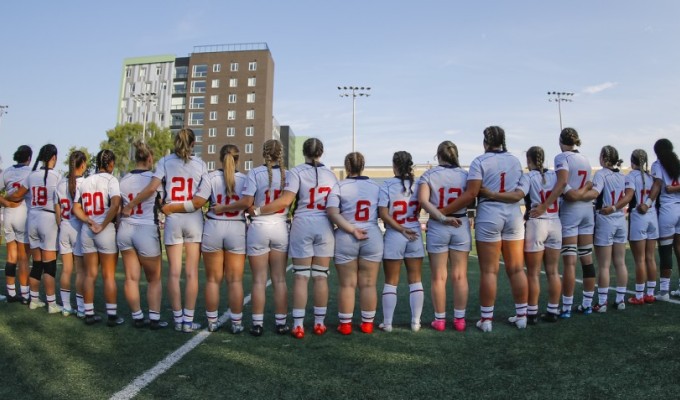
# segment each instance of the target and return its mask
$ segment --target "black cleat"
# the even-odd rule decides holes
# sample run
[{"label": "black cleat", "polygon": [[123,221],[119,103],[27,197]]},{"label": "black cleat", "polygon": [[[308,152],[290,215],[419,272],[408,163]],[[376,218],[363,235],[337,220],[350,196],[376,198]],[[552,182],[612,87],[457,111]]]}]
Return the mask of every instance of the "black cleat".
[{"label": "black cleat", "polygon": [[19,296],[12,296],[6,295],[7,303],[15,303],[23,301],[21,300],[23,299]]},{"label": "black cleat", "polygon": [[279,324],[281,325],[276,325],[275,330],[276,333],[280,335],[285,335],[290,333],[290,328],[288,325],[284,324]]},{"label": "black cleat", "polygon": [[538,315],[534,314],[535,315],[527,315],[527,324],[530,325],[537,325],[538,321]]},{"label": "black cleat", "polygon": [[149,321],[143,318],[138,318],[140,319],[133,319],[133,324],[135,328],[145,328],[149,323]]},{"label": "black cleat", "polygon": [[541,314],[541,316],[540,317],[542,321],[547,322],[553,323],[558,322],[559,316],[559,315],[554,313],[548,312]]},{"label": "black cleat", "polygon": [[169,322],[157,320],[152,320],[149,322],[149,326],[150,330],[159,330],[167,327]]},{"label": "black cleat", "polygon": [[253,325],[250,330],[250,334],[253,336],[258,337],[263,335],[264,329],[263,331],[263,326],[259,325]]},{"label": "black cleat", "polygon": [[107,322],[107,326],[112,327],[114,327],[120,325],[124,323],[124,319],[123,318],[116,315],[109,315],[108,318]]},{"label": "black cleat", "polygon": [[102,321],[102,320],[101,316],[97,315],[86,315],[85,318],[85,324],[88,325],[94,325],[94,324]]}]

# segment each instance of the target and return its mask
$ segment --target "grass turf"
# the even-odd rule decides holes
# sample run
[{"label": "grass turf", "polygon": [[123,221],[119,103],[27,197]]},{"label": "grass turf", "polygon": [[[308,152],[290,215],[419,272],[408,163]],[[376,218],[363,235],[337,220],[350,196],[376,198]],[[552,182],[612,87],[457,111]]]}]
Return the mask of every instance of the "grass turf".
[{"label": "grass turf", "polygon": [[[328,313],[329,332],[321,338],[310,333],[313,317],[308,307],[306,324],[308,333],[304,340],[277,336],[273,331],[272,300],[268,298],[264,337],[254,338],[247,334],[233,335],[223,330],[215,333],[141,392],[138,399],[161,398],[247,397],[252,398],[359,398],[484,397],[488,398],[671,397],[680,390],[674,378],[680,370],[680,358],[675,353],[680,336],[680,304],[661,303],[588,316],[574,315],[571,320],[540,324],[521,331],[503,322],[514,310],[507,280],[501,268],[494,332],[484,335],[473,327],[478,311],[478,290],[479,272],[476,258],[470,256],[469,277],[471,290],[468,308],[468,329],[462,333],[451,330],[437,332],[427,327],[433,313],[429,296],[429,268],[426,260],[423,270],[423,281],[426,291],[422,331],[413,334],[409,328],[408,292],[403,272],[393,333],[366,335],[357,331],[348,337],[335,333],[337,273],[331,275],[331,298]],[[177,333],[169,329],[155,332],[135,329],[129,323],[129,311],[122,294],[122,265],[119,269],[119,311],[128,321],[124,326],[109,328],[102,324],[89,328],[74,317],[48,316],[43,310],[33,311],[17,304],[0,304],[0,360],[3,372],[0,393],[1,398],[108,398],[190,339],[191,335]],[[197,320],[204,322],[202,290],[196,312]],[[165,297],[162,318],[170,320],[171,314]],[[249,326],[251,307],[245,306],[244,319]],[[245,292],[249,294],[250,280],[246,272]],[[545,306],[545,290],[541,299],[541,311]],[[100,296],[95,303],[102,309],[103,302]],[[376,323],[382,319],[379,305]],[[632,261],[629,254],[628,265],[632,273]],[[631,272],[629,279],[631,289],[634,276]],[[580,285],[575,299],[580,302]],[[451,316],[452,304],[449,299],[448,310]]]}]

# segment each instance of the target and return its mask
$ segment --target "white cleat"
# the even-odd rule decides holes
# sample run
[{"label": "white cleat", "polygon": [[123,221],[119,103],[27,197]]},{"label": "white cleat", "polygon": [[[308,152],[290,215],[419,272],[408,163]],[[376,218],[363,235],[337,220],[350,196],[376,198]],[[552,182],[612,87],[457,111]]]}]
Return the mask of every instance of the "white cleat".
[{"label": "white cleat", "polygon": [[418,332],[421,328],[421,324],[418,322],[412,322],[411,324],[411,328],[412,332]]},{"label": "white cleat", "polygon": [[520,317],[518,316],[512,316],[508,318],[508,322],[515,325],[518,329],[525,329],[527,326],[527,317],[525,316]]},{"label": "white cleat", "polygon": [[47,310],[49,315],[50,314],[54,314],[61,313],[62,311],[62,307],[55,303],[56,304],[49,304]]},{"label": "white cleat", "polygon": [[380,329],[387,333],[392,332],[393,328],[392,325],[385,325],[384,323],[380,323],[379,325],[379,329]]},{"label": "white cleat", "polygon": [[45,303],[41,301],[36,299],[37,300],[31,300],[29,304],[29,309],[31,310],[33,310],[44,307],[47,305]]},{"label": "white cleat", "polygon": [[492,330],[492,320],[488,319],[485,320],[479,319],[476,324],[477,328],[481,330],[483,332],[491,332]]}]

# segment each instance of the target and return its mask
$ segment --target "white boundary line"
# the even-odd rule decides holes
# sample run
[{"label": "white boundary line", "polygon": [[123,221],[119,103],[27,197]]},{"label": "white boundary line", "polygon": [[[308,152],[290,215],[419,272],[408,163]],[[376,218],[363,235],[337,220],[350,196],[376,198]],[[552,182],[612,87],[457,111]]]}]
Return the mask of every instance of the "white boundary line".
[{"label": "white boundary line", "polygon": [[[670,298],[667,300],[662,300],[658,299],[655,301],[662,301],[680,305],[680,301],[679,300],[671,299]],[[635,291],[627,290],[626,289],[626,293],[633,295],[636,295]],[[616,288],[614,287],[610,287],[609,290],[611,292],[616,292]],[[576,282],[583,284],[583,281],[579,279],[575,279]],[[470,257],[478,258],[478,256],[476,255],[470,254]],[[504,261],[500,260],[500,264],[504,264]],[[545,271],[542,270],[541,273],[545,275]],[[595,288],[599,287],[595,284]],[[562,275],[559,276],[562,277]]]},{"label": "white boundary line", "polygon": [[[140,391],[169,369],[180,360],[188,353],[208,338],[211,333],[206,328],[200,332],[179,348],[158,363],[153,367],[140,375],[124,388],[120,391],[111,396],[111,400],[125,400],[134,398]],[[228,321],[229,317],[229,309],[219,318],[218,323],[222,325]],[[244,305],[248,304],[252,298],[250,294],[244,298]],[[266,287],[271,286],[271,279],[266,282]],[[292,268],[292,264],[287,267],[286,273]]]}]

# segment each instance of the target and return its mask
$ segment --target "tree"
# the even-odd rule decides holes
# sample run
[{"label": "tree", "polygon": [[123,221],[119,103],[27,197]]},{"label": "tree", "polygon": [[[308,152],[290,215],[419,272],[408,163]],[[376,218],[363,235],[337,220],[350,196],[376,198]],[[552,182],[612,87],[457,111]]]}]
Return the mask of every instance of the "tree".
[{"label": "tree", "polygon": [[80,151],[84,153],[86,157],[87,161],[87,168],[83,175],[85,178],[90,174],[95,171],[96,165],[95,155],[92,155],[87,148],[81,147],[71,146],[66,154],[66,156],[63,163],[65,167],[65,171],[64,175],[68,175],[69,161],[69,157],[72,152],[76,151]]},{"label": "tree", "polygon": [[[142,124],[138,123],[128,123],[119,125],[106,132],[107,140],[101,142],[100,147],[103,150],[108,149],[113,151],[116,157],[116,166],[113,174],[121,175],[129,171],[134,168],[134,157],[132,153],[133,148],[132,145],[134,141],[141,139],[143,128]],[[148,123],[146,129],[146,142],[152,149],[155,161],[168,154],[173,147],[173,141],[172,134],[169,128],[160,128],[154,123]]]}]

